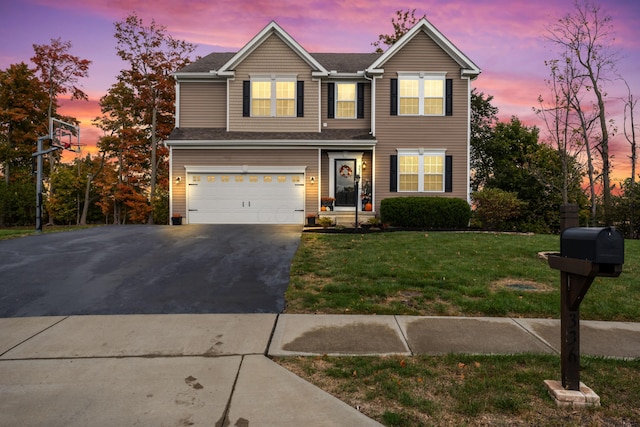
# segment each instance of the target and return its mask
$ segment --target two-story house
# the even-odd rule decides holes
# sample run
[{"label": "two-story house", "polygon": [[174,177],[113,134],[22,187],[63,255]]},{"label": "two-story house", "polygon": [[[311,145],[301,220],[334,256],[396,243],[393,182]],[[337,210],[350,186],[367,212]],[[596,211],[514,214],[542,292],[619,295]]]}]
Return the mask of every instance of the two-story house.
[{"label": "two-story house", "polygon": [[[170,212],[184,216],[185,223],[265,223],[304,224],[305,214],[353,215],[356,208],[365,215],[376,213],[383,198],[405,196],[437,196],[469,199],[469,138],[471,81],[479,75],[480,69],[424,18],[384,53],[310,53],[273,21],[237,52],[210,54],[176,72],[176,126],[166,143],[170,149]],[[325,198],[333,198],[333,206],[322,212]]]}]

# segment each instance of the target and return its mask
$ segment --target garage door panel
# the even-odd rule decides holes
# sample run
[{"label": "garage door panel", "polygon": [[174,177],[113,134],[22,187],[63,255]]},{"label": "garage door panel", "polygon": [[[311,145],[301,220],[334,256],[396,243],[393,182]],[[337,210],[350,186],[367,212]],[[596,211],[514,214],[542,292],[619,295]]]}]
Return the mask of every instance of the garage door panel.
[{"label": "garage door panel", "polygon": [[188,223],[210,223],[229,224],[252,223],[285,224],[302,224],[304,217],[304,175],[287,173],[259,174],[244,174],[240,175],[211,173],[207,174],[189,174],[188,179]]}]

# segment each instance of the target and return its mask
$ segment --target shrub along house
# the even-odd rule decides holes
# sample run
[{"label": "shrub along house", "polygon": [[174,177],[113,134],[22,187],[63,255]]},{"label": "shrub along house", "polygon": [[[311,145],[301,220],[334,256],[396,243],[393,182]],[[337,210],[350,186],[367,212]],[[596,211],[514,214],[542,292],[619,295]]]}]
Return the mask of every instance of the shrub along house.
[{"label": "shrub along house", "polygon": [[[166,143],[170,149],[170,213],[183,215],[185,223],[266,223],[303,224],[306,214],[344,215],[351,223],[356,209],[362,212],[360,218],[375,214],[384,198],[404,196],[437,196],[469,199],[469,131],[471,82],[480,72],[479,68],[424,18],[384,53],[310,53],[273,21],[237,52],[210,54],[176,72],[176,126]],[[333,206],[322,212],[327,197],[333,199]],[[359,179],[356,194],[356,175]]]}]

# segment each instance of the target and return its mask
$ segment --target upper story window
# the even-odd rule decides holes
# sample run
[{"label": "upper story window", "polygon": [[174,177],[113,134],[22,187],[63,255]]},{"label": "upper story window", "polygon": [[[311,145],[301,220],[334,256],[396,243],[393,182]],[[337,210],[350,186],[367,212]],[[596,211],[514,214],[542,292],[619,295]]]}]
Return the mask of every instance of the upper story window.
[{"label": "upper story window", "polygon": [[361,119],[365,118],[365,82],[352,83],[346,82],[327,82],[327,118],[332,119]]},{"label": "upper story window", "polygon": [[445,114],[445,73],[431,73],[421,72],[419,73],[398,73],[398,111],[399,115],[416,115],[423,116],[428,115],[437,116],[441,116]]},{"label": "upper story window", "polygon": [[251,116],[256,117],[296,117],[296,82],[295,78],[281,77],[272,77],[266,78],[260,77],[251,79]]},{"label": "upper story window", "polygon": [[351,119],[356,118],[356,83],[336,83],[336,118],[349,118]]},{"label": "upper story window", "polygon": [[403,192],[445,192],[445,150],[398,150],[398,191]]}]

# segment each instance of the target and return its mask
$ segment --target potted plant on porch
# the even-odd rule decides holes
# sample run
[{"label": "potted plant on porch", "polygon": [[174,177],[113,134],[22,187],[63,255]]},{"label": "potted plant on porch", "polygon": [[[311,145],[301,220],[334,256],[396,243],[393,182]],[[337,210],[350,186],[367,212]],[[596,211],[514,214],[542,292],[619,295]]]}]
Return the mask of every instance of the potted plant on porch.
[{"label": "potted plant on porch", "polygon": [[172,225],[182,225],[182,218],[181,214],[177,213],[174,213],[171,218]]},{"label": "potted plant on porch", "polygon": [[333,206],[335,199],[336,198],[330,197],[321,197],[321,210],[325,211],[328,210],[333,211]]},{"label": "potted plant on porch", "polygon": [[311,213],[306,215],[307,223],[308,226],[312,226],[316,225],[316,223],[317,213]]}]

